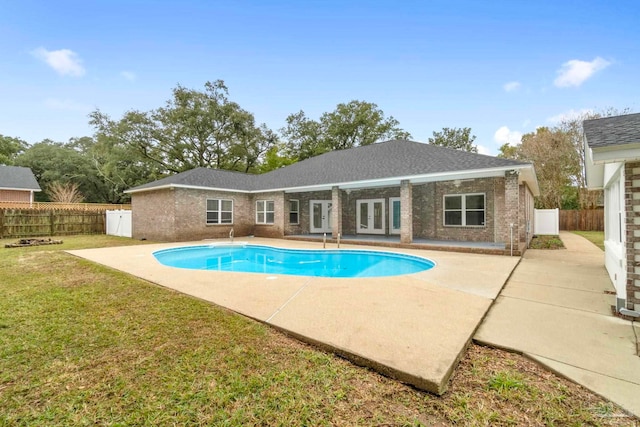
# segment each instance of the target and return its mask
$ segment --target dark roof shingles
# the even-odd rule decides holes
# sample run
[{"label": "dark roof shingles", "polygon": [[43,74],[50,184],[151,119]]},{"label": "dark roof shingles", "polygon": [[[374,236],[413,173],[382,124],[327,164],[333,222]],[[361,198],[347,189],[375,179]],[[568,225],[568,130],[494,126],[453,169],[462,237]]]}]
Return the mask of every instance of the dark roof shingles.
[{"label": "dark roof shingles", "polygon": [[26,167],[10,166],[0,165],[0,188],[5,188],[40,191],[41,189],[31,169]]},{"label": "dark roof shingles", "polygon": [[275,189],[311,186],[420,175],[527,165],[528,163],[450,149],[428,144],[403,140],[394,140],[345,150],[333,151],[260,175],[255,175],[203,168],[199,168],[137,187],[131,190],[159,187],[163,185],[176,184],[231,189],[265,191]]},{"label": "dark roof shingles", "polygon": [[583,123],[584,132],[586,137],[587,143],[591,148],[596,148],[623,145],[636,143],[640,143],[640,113],[632,114],[602,118],[598,119],[586,120]]}]

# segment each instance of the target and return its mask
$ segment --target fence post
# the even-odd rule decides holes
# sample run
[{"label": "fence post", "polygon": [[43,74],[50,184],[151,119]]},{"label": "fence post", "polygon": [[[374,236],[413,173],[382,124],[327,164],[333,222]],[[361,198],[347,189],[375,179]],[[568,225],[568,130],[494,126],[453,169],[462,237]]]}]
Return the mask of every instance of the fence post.
[{"label": "fence post", "polygon": [[4,217],[5,211],[4,209],[0,209],[0,239],[3,239],[4,237]]},{"label": "fence post", "polygon": [[49,217],[50,219],[50,236],[53,237],[54,235],[55,226],[54,225],[55,221],[54,210],[51,210],[50,213]]}]

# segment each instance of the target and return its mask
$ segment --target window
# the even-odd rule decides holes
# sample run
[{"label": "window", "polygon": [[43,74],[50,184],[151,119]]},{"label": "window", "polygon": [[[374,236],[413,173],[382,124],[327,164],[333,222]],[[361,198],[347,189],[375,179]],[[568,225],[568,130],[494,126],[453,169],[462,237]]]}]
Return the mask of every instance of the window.
[{"label": "window", "polygon": [[217,199],[206,199],[206,224],[233,224],[233,200]]},{"label": "window", "polygon": [[258,200],[256,203],[256,224],[274,224],[274,201],[264,200]]},{"label": "window", "polygon": [[290,224],[299,224],[299,200],[290,200],[289,203],[289,220]]},{"label": "window", "polygon": [[444,226],[485,226],[485,194],[462,194],[460,195],[444,195]]}]

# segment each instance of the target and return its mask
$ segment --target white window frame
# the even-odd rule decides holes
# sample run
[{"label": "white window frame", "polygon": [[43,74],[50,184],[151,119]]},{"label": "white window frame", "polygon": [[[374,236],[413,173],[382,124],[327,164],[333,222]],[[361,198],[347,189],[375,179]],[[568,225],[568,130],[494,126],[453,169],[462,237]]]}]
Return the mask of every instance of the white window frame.
[{"label": "white window frame", "polygon": [[[293,225],[298,225],[300,222],[300,201],[297,199],[290,199],[289,202],[289,223]],[[291,202],[295,202],[297,206],[297,210],[291,210]],[[297,220],[294,222],[291,221],[291,214],[295,212]]]},{"label": "white window frame", "polygon": [[[275,204],[273,200],[256,200],[256,224],[275,224]],[[274,220],[270,221],[267,220],[268,214],[272,214]],[[270,211],[268,208],[270,203],[272,207]],[[260,220],[260,216],[262,213],[262,220]]]},{"label": "white window frame", "polygon": [[[227,199],[207,198],[205,208],[206,209],[205,218],[206,225],[233,225],[234,211],[233,212],[234,204],[233,199]],[[218,201],[218,210],[209,210],[209,201]],[[218,219],[216,222],[208,220],[208,213],[213,212],[217,213]],[[230,222],[223,222],[222,215],[224,213],[231,213],[231,218]],[[231,210],[222,210],[223,202],[231,202]]]},{"label": "white window frame", "polygon": [[[486,212],[487,208],[486,203],[486,193],[463,193],[459,194],[447,194],[443,196],[443,226],[448,227],[468,227],[481,228],[486,226]],[[484,220],[483,224],[479,225],[466,225],[466,213],[469,212],[477,212],[482,211],[484,214]],[[483,204],[483,209],[466,209],[466,200],[467,196],[479,196],[479,195],[483,196],[484,203]],[[461,224],[446,224],[446,212],[453,212],[456,211],[461,211]],[[446,209],[446,201],[447,197],[461,197],[461,209]]]}]

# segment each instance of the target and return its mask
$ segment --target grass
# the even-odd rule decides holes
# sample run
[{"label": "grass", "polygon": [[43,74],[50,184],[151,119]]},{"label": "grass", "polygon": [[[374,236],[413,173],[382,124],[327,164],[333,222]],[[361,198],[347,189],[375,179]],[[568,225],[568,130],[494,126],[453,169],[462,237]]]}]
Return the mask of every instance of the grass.
[{"label": "grass", "polygon": [[535,249],[564,249],[564,244],[558,236],[546,235],[535,235],[532,240],[530,244],[530,248]]},{"label": "grass", "polygon": [[0,426],[167,425],[503,425],[628,425],[635,422],[612,404],[514,354],[472,345],[452,378],[449,391],[441,398],[412,388],[290,338],[266,326],[210,304],[69,255],[62,250],[141,243],[130,240],[105,236],[65,237],[63,245],[8,249],[0,247]]},{"label": "grass", "polygon": [[581,236],[585,238],[590,241],[604,251],[605,250],[604,245],[604,232],[598,231],[573,231],[573,233]]}]

